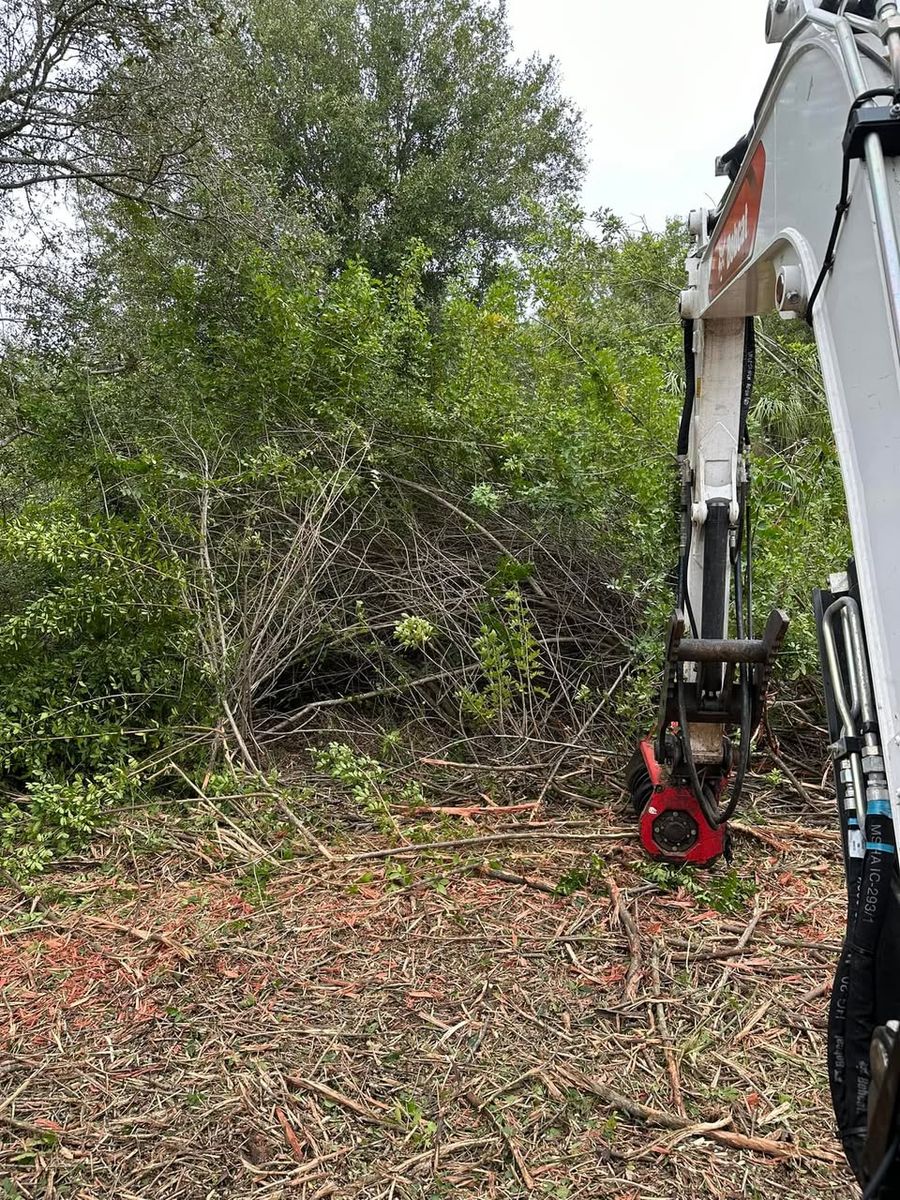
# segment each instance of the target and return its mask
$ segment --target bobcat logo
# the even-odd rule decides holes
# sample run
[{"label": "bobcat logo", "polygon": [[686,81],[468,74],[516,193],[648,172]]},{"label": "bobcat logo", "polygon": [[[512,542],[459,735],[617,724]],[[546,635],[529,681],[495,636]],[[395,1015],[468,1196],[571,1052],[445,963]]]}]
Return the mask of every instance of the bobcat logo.
[{"label": "bobcat logo", "polygon": [[765,179],[766,155],[764,146],[760,143],[754,154],[747,172],[728,213],[719,223],[712,250],[712,266],[709,289],[710,298],[714,299],[727,285],[733,281],[752,256],[756,241]]}]

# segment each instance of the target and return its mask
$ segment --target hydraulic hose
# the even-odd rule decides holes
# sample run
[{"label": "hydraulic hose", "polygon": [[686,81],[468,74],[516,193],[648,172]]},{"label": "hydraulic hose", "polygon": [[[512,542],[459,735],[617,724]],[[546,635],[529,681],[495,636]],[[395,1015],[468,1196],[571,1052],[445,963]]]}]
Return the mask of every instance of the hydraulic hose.
[{"label": "hydraulic hose", "polygon": [[863,1196],[863,1200],[878,1200],[879,1194],[900,1151],[900,1138],[893,1143],[893,1144],[880,1168],[867,1187]]},{"label": "hydraulic hose", "polygon": [[678,699],[679,723],[682,732],[681,741],[685,763],[694,795],[711,827],[717,830],[722,822],[714,804],[711,803],[699,775],[694,757],[690,737],[684,686],[683,665],[679,662],[676,673],[676,686]]}]

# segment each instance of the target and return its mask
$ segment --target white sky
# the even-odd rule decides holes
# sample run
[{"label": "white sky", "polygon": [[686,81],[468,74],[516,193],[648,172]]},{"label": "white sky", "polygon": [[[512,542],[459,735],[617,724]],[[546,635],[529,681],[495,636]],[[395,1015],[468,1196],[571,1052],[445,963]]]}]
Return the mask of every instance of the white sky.
[{"label": "white sky", "polygon": [[777,48],[764,43],[766,0],[507,0],[517,54],[523,58],[535,52],[558,59],[564,92],[582,109],[589,129],[589,170],[583,199],[588,211],[608,206],[630,223],[661,227],[668,215],[681,215],[722,194],[724,181],[715,179],[714,160],[748,130]]}]

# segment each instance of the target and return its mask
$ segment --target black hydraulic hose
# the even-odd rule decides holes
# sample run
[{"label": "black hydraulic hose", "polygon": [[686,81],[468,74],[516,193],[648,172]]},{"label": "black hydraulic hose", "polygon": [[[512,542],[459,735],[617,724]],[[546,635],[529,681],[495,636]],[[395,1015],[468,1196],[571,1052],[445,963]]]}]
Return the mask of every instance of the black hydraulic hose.
[{"label": "black hydraulic hose", "polygon": [[850,207],[850,174],[851,158],[845,154],[843,158],[841,190],[840,199],[836,207],[836,214],[821,270],[811,293],[806,310],[806,319],[809,325],[813,324],[815,304],[822,289],[835,264],[837,243],[845,216]]},{"label": "black hydraulic hose", "polygon": [[681,595],[689,621],[693,638],[699,637],[698,626],[694,613],[688,585],[688,576],[693,537],[693,523],[690,518],[690,514],[688,513],[683,517],[687,524],[687,531],[684,554],[681,566]]},{"label": "black hydraulic hose", "polygon": [[890,802],[869,801],[864,831],[866,849],[854,910],[841,965],[841,986],[847,988],[844,997],[842,1094],[838,1111],[841,1136],[852,1161],[864,1137],[868,1122],[869,1060],[872,1032],[877,1023],[877,952],[890,902],[896,847]]},{"label": "black hydraulic hose", "polygon": [[[843,223],[852,201],[850,193],[850,171],[852,159],[845,153],[843,157],[841,189],[840,198],[835,211],[835,217],[821,270],[811,293],[805,314],[808,324],[812,325],[815,305],[821,291],[835,264],[837,243]],[[870,100],[887,97],[896,100],[893,89],[872,89],[857,96],[850,108],[848,120],[857,109]]]},{"label": "black hydraulic hose", "polygon": [[685,372],[685,397],[679,430],[677,452],[679,458],[688,455],[690,434],[696,393],[696,364],[694,350],[694,320],[684,320],[683,325]]},{"label": "black hydraulic hose", "polygon": [[719,817],[722,824],[732,818],[741,800],[746,776],[749,766],[752,732],[752,709],[750,691],[749,669],[746,664],[741,664],[741,700],[742,710],[740,752],[735,778],[729,803]]},{"label": "black hydraulic hose", "polygon": [[900,1138],[897,1138],[889,1149],[885,1158],[875,1175],[867,1186],[863,1196],[863,1200],[876,1200],[883,1185],[900,1152]]},{"label": "black hydraulic hose", "polygon": [[753,546],[753,527],[748,483],[747,495],[745,499],[745,522],[744,541],[746,550],[745,561],[745,598],[747,622],[746,623],[747,637],[752,640],[754,636],[753,605],[753,579],[752,568]]},{"label": "black hydraulic hose", "polygon": [[690,740],[689,727],[684,686],[683,665],[679,663],[676,670],[676,685],[679,714],[679,723],[682,733],[681,742],[690,782],[695,796],[703,811],[705,817],[712,828],[718,829],[721,823],[719,816],[714,806],[710,803],[697,769]]},{"label": "black hydraulic hose", "polygon": [[[684,320],[683,325],[684,359],[685,365],[685,395],[678,435],[677,453],[680,462],[688,455],[696,395],[696,360],[694,352],[694,320]],[[690,623],[692,636],[698,637],[698,626],[694,614],[688,586],[688,574],[693,535],[693,528],[689,510],[682,512],[682,519],[686,526],[684,538],[684,548],[679,568],[679,607],[684,607]]]},{"label": "black hydraulic hose", "polygon": [[754,386],[756,369],[756,333],[755,318],[751,316],[745,319],[745,332],[742,389],[740,424],[739,429],[739,443],[742,448],[746,448],[749,442],[748,431],[748,421]]},{"label": "black hydraulic hose", "polygon": [[[752,731],[752,710],[749,668],[745,662],[740,665],[741,719],[740,751],[734,783],[728,805],[719,815],[719,824],[724,823],[732,818],[740,802],[749,765]],[[739,542],[733,563],[736,617],[736,632],[738,640],[743,640],[744,636],[742,565]]]}]

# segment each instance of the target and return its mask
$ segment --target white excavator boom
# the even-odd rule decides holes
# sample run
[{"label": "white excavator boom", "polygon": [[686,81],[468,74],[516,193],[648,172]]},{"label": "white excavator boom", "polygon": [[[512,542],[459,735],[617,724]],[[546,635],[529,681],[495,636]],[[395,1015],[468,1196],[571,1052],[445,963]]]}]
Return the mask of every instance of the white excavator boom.
[{"label": "white excavator boom", "polygon": [[[761,638],[753,629],[749,600],[750,568],[748,408],[753,380],[755,317],[776,310],[786,319],[809,320],[814,330],[846,493],[855,559],[815,596],[848,882],[848,934],[837,975],[829,1024],[829,1075],[840,1135],[867,1198],[900,1197],[900,887],[897,870],[897,834],[900,829],[900,178],[900,15],[897,3],[871,0],[769,0],[765,35],[781,48],[749,135],[721,160],[733,182],[719,209],[690,215],[694,244],[680,310],[685,324],[687,395],[679,442],[682,529],[676,605],[670,629],[656,740],[643,743],[628,774],[647,852],[673,862],[708,863],[729,850],[726,825],[740,795],[753,731],[761,718],[769,667],[785,633],[786,618],[774,612]],[[739,755],[730,739],[740,727]]]},{"label": "white excavator boom", "polygon": [[[704,529],[710,499],[727,499],[735,525],[741,462],[738,430],[746,317],[778,309],[787,317],[804,318],[828,255],[845,166],[844,141],[852,108],[867,92],[889,93],[895,88],[883,22],[896,16],[896,4],[881,5],[883,23],[824,11],[808,0],[771,0],[768,35],[783,44],[760,106],[744,160],[715,220],[703,210],[691,216],[698,245],[689,263],[689,286],[682,298],[682,316],[695,321],[697,388],[689,459],[694,478],[695,530],[688,588],[699,624],[704,610]],[[862,132],[849,167],[848,207],[841,220],[831,266],[815,299],[812,318],[846,492],[876,704],[894,820],[900,829],[900,243],[900,162],[890,151],[900,150],[900,116],[895,147],[887,145],[883,132]],[[858,103],[860,113],[892,106],[889,94]]]}]

